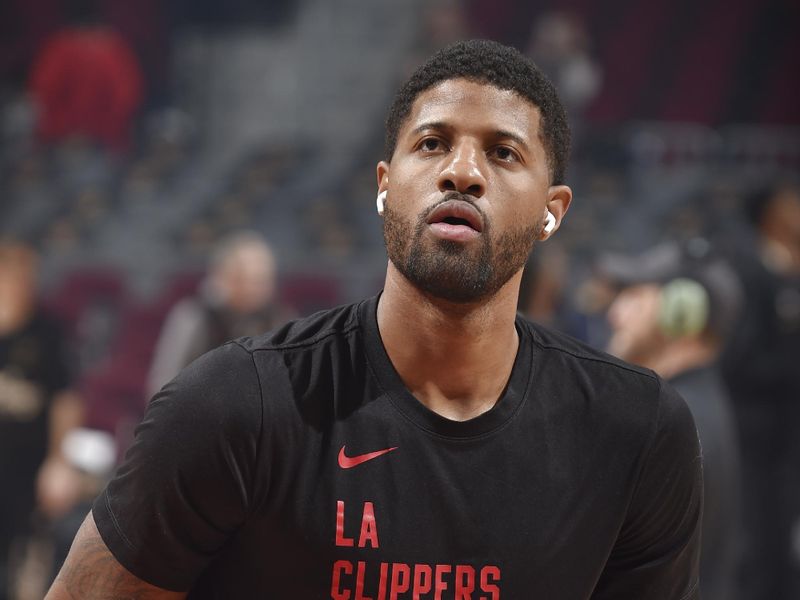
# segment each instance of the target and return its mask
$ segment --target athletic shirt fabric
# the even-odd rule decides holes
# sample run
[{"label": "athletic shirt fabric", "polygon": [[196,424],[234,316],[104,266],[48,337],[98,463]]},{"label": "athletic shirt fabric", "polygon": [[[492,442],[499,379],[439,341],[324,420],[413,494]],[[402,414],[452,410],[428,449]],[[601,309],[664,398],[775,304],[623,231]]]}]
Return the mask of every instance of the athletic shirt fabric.
[{"label": "athletic shirt fabric", "polygon": [[120,563],[141,579],[170,590],[191,590],[188,598],[383,600],[422,599],[696,599],[702,484],[700,451],[693,419],[683,400],[651,372],[625,364],[569,338],[517,318],[520,346],[506,391],[491,410],[466,422],[453,422],[427,409],[408,392],[384,351],[376,321],[377,297],[295,321],[268,335],[231,342],[195,361],[153,399],[122,466],[92,508],[101,537]]}]

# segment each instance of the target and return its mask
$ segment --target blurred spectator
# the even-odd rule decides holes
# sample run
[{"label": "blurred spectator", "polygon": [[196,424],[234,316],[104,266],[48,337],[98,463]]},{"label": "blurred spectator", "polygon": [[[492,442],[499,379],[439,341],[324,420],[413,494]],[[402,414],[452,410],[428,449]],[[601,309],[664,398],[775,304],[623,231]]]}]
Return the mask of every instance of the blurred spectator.
[{"label": "blurred spectator", "polygon": [[554,240],[531,254],[523,272],[518,301],[518,311],[534,321],[584,340],[587,334],[583,316],[573,309],[565,294],[567,273],[569,272],[569,257],[562,247]]},{"label": "blurred spectator", "polygon": [[409,54],[403,70],[404,76],[409,75],[434,52],[460,40],[469,38],[471,34],[468,16],[461,0],[437,0],[426,3],[422,14],[421,23],[413,49]]},{"label": "blurred spectator", "polygon": [[617,284],[596,268],[579,284],[574,294],[574,303],[576,311],[582,318],[585,323],[585,341],[591,345],[600,348],[606,347],[611,334],[611,330],[607,317],[607,310],[616,297],[618,291]]},{"label": "blurred spectator", "polygon": [[528,54],[547,75],[555,85],[570,116],[570,121],[574,128],[574,119],[580,119],[585,108],[599,91],[601,82],[601,70],[589,53],[588,35],[582,24],[576,17],[562,12],[554,11],[546,13],[537,21],[532,29],[528,47]]},{"label": "blurred spectator", "polygon": [[797,432],[800,426],[800,190],[793,185],[778,185],[757,191],[749,198],[746,207],[753,235],[742,234],[733,240],[731,253],[745,291],[744,318],[739,322],[725,356],[725,375],[731,389],[742,437],[748,553],[746,572],[746,599],[794,600],[800,596],[800,559],[792,547],[792,530],[800,529],[800,437]]},{"label": "blurred spectator", "polygon": [[238,23],[245,23],[251,26],[281,26],[291,19],[300,3],[293,0],[274,0],[267,2],[256,0],[234,0],[223,3],[212,0],[174,0],[167,5],[173,20],[180,24],[207,26],[225,26],[229,27]]},{"label": "blurred spectator", "polygon": [[179,302],[168,315],[157,344],[155,355],[148,379],[148,396],[151,396],[176,375],[182,368],[207,351],[231,339],[246,335],[255,335],[271,329],[294,315],[276,300],[276,265],[272,250],[261,236],[252,232],[239,232],[222,241],[213,254],[208,275],[197,296]]},{"label": "blurred spectator", "polygon": [[0,473],[4,489],[0,496],[0,599],[9,597],[14,571],[12,566],[20,561],[25,539],[31,532],[34,508],[38,507],[40,514],[50,519],[58,519],[69,511],[78,499],[79,491],[74,472],[62,454],[62,439],[82,421],[82,405],[77,395],[69,390],[70,381],[62,336],[56,323],[44,314],[37,304],[36,295],[37,260],[33,251],[22,243],[0,241]]},{"label": "blurred spectator", "polygon": [[600,260],[599,270],[623,287],[609,308],[608,316],[612,331],[608,350],[622,359],[652,369],[668,381],[683,396],[693,413],[701,442],[704,464],[704,515],[702,532],[703,542],[700,573],[701,596],[706,600],[733,600],[737,592],[736,578],[741,548],[740,525],[740,457],[734,417],[718,365],[725,338],[738,317],[741,300],[741,291],[735,273],[723,260],[710,258],[707,241],[695,239],[682,248],[675,243],[659,246],[638,257],[607,255]]},{"label": "blurred spectator", "polygon": [[110,28],[101,26],[66,28],[53,35],[44,45],[32,68],[30,79],[30,87],[38,112],[38,135],[44,142],[51,142],[74,136],[86,137],[101,143],[114,150],[123,151],[129,147],[131,122],[142,101],[143,95],[143,78],[139,64],[131,48],[120,34]]}]

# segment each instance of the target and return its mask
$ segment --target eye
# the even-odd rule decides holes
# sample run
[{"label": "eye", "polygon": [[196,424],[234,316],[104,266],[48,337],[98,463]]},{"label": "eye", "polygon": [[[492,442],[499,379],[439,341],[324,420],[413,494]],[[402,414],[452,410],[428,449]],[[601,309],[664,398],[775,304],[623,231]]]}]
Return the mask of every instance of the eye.
[{"label": "eye", "polygon": [[502,162],[518,162],[520,159],[517,153],[511,148],[507,146],[497,146],[491,150],[489,154],[493,157]]},{"label": "eye", "polygon": [[418,149],[424,152],[435,152],[445,150],[445,146],[443,142],[439,139],[434,137],[427,137],[422,140],[419,144]]}]

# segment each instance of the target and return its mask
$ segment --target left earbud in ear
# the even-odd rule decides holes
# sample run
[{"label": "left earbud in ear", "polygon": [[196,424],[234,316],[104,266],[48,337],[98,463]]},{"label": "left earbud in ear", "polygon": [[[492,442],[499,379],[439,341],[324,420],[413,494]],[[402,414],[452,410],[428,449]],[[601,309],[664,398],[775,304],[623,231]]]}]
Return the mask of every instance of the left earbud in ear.
[{"label": "left earbud in ear", "polygon": [[546,220],[544,228],[544,232],[551,233],[554,229],[556,224],[556,220],[554,215],[549,211],[547,211]]},{"label": "left earbud in ear", "polygon": [[384,208],[385,202],[387,195],[387,189],[377,195],[376,201],[376,205],[378,214],[382,216],[384,212]]}]

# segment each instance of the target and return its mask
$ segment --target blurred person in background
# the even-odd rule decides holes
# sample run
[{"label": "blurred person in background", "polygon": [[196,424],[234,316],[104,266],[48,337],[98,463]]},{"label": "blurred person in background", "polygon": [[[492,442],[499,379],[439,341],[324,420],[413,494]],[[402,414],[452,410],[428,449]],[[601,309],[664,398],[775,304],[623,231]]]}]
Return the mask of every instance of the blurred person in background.
[{"label": "blurred person in background", "polygon": [[434,0],[425,3],[425,7],[422,17],[422,21],[412,50],[409,54],[402,72],[403,77],[407,77],[434,52],[457,41],[469,38],[471,31],[469,19],[463,0]]},{"label": "blurred person in background", "polygon": [[518,305],[518,311],[534,321],[563,332],[585,341],[587,336],[584,316],[573,309],[567,294],[567,278],[569,270],[569,258],[564,248],[555,244],[540,249],[529,257],[522,275]]},{"label": "blurred person in background", "polygon": [[42,142],[50,143],[72,138],[81,138],[97,142],[115,151],[126,151],[129,147],[133,119],[144,99],[144,79],[138,60],[128,42],[116,30],[101,24],[84,22],[56,32],[45,42],[31,69],[29,86],[37,111],[37,135]]},{"label": "blurred person in background", "polygon": [[745,202],[746,215],[752,227],[750,237],[746,233],[733,240],[730,252],[745,291],[743,316],[734,331],[724,358],[724,370],[738,418],[742,443],[747,545],[745,596],[747,600],[793,600],[800,597],[800,424],[800,190],[795,184],[781,183],[756,190]]},{"label": "blurred person in background", "polygon": [[600,90],[602,78],[600,67],[590,53],[589,35],[579,18],[566,12],[552,11],[543,14],[533,25],[528,44],[527,52],[540,68],[550,77],[560,94],[570,117],[573,130],[581,129],[584,110]]},{"label": "blurred person in background", "polygon": [[10,598],[11,587],[18,584],[13,575],[23,558],[26,539],[33,530],[33,514],[35,509],[48,520],[58,519],[72,508],[80,493],[78,479],[62,454],[62,439],[82,422],[82,404],[76,393],[70,390],[70,377],[62,334],[57,323],[38,307],[36,290],[37,256],[31,248],[19,242],[0,240],[0,476],[3,490],[0,494],[0,599]]},{"label": "blurred person in background", "polygon": [[148,379],[148,397],[152,396],[184,367],[203,354],[229,340],[269,330],[293,317],[294,313],[277,300],[277,269],[274,253],[264,238],[257,233],[245,231],[236,233],[221,241],[212,254],[208,273],[197,294],[176,304],[167,316],[157,344]]},{"label": "blurred person in background", "polygon": [[607,347],[610,353],[630,362],[652,369],[677,389],[692,410],[700,438],[704,463],[704,500],[700,573],[701,597],[705,600],[732,600],[737,597],[741,549],[741,509],[740,454],[737,431],[729,396],[721,375],[719,360],[726,338],[739,316],[742,294],[738,279],[729,265],[720,258],[712,258],[707,241],[696,238],[682,246],[672,243],[661,245],[639,256],[607,254],[598,261],[599,272],[622,288],[607,311],[612,334]]}]

